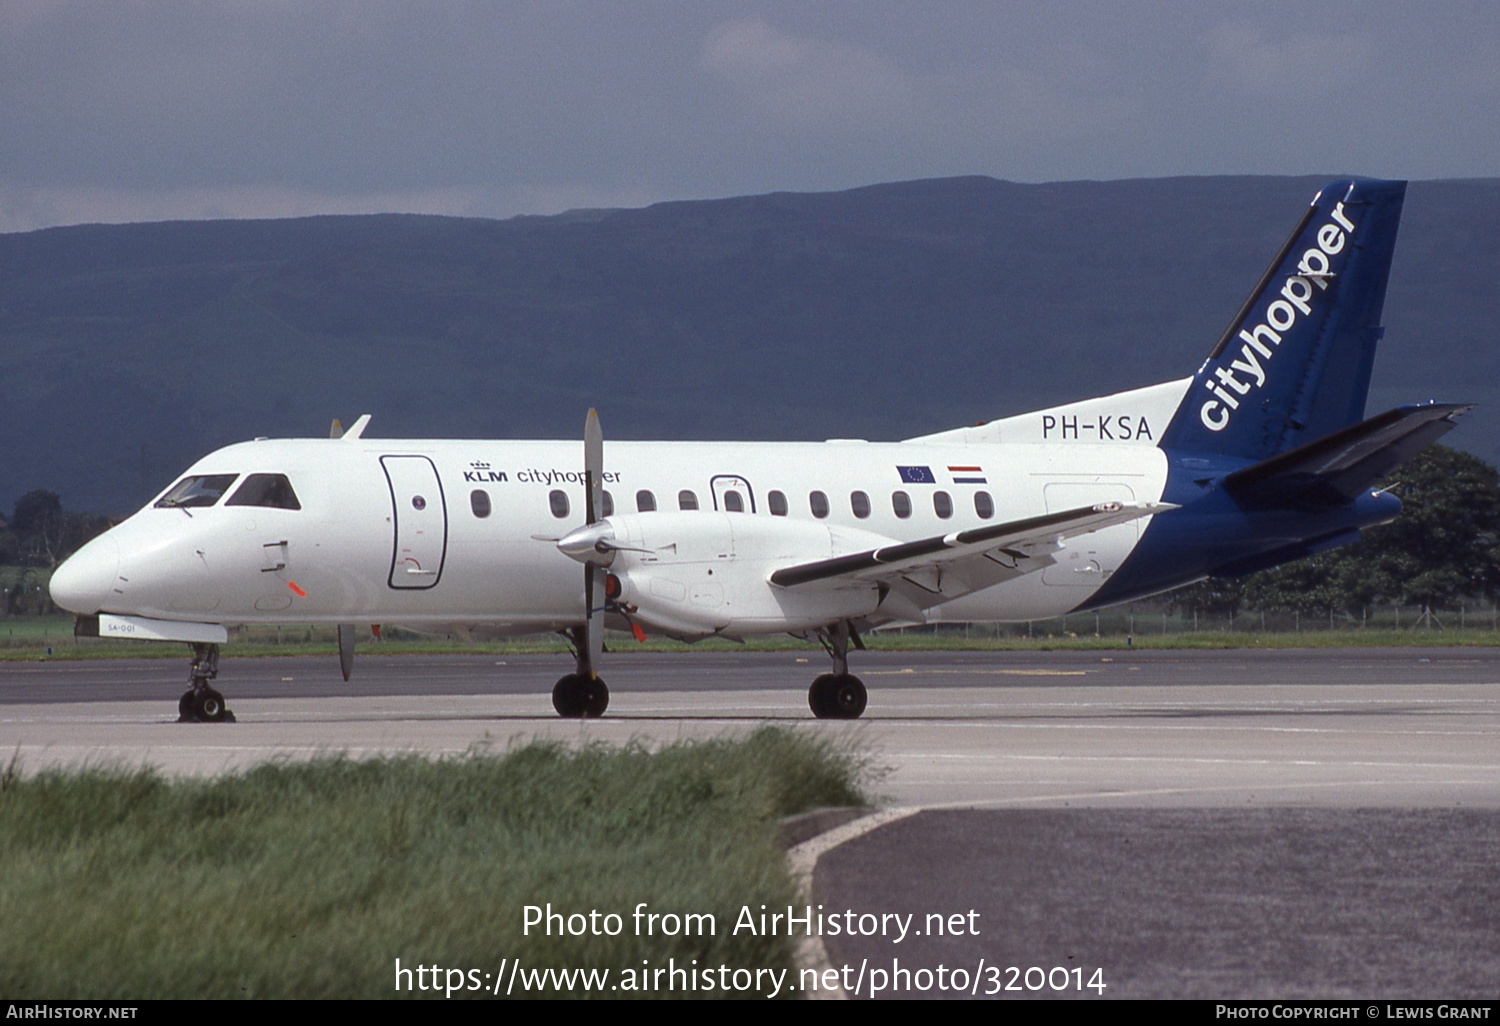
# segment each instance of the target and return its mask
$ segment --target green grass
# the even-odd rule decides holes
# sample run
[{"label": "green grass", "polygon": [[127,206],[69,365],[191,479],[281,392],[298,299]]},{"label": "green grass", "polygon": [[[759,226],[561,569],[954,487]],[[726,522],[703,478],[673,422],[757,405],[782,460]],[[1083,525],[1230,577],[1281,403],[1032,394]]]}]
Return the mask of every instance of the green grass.
[{"label": "green grass", "polygon": [[[818,806],[860,804],[865,765],[850,749],[803,732],[764,728],[740,739],[677,744],[658,751],[534,743],[502,754],[476,753],[443,762],[413,757],[272,764],[212,780],[168,780],[149,770],[98,769],[3,775],[0,785],[0,993],[9,998],[395,997],[395,964],[497,972],[505,959],[521,958],[521,968],[621,969],[664,963],[792,968],[788,939],[731,933],[742,905],[782,907],[797,900],[776,841],[778,818]],[[617,937],[523,935],[523,908],[550,903],[556,912],[618,912],[625,927]],[[712,936],[636,936],[629,913],[642,901],[654,912],[713,913],[718,928]]]}]

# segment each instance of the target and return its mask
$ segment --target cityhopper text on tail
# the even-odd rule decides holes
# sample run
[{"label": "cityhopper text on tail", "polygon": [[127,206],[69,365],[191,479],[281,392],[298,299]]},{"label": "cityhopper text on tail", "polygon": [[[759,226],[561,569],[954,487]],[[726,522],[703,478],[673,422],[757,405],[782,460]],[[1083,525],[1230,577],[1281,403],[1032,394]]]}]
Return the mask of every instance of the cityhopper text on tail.
[{"label": "cityhopper text on tail", "polygon": [[1335,181],[1318,194],[1208,357],[1191,377],[895,443],[605,442],[592,410],[580,441],[383,440],[364,437],[368,415],[330,439],[254,440],[209,453],[140,512],[82,548],[52,576],[52,598],[77,616],[79,634],[188,642],[193,653],[181,718],[202,721],[233,719],[213,683],[228,624],[337,624],[343,673],[350,674],[356,625],[394,625],[480,637],[558,630],[572,641],[575,665],[552,689],[562,717],[601,716],[610,697],[599,669],[605,628],[691,640],[785,632],[822,641],[832,665],[810,683],[809,704],[816,717],[855,718],[866,709],[867,691],[848,666],[864,632],[894,625],[1042,619],[1140,598],[1214,575],[1240,575],[1358,540],[1362,529],[1394,519],[1401,503],[1372,485],[1450,429],[1465,405],[1426,402],[1364,416],[1405,182]]}]

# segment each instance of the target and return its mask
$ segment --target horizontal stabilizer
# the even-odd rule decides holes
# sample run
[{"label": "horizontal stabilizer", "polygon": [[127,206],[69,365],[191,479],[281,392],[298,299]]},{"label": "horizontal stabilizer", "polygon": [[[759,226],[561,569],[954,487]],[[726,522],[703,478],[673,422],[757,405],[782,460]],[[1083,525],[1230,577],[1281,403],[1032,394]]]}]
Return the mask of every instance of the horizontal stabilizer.
[{"label": "horizontal stabilizer", "polygon": [[1455,418],[1473,407],[1465,404],[1432,403],[1399,407],[1227,475],[1223,485],[1240,503],[1250,506],[1317,505],[1341,505],[1350,501],[1456,426]]},{"label": "horizontal stabilizer", "polygon": [[891,578],[923,568],[955,564],[997,550],[1016,550],[1013,555],[1025,557],[1028,547],[1055,547],[1064,539],[1178,508],[1170,503],[1105,503],[923,539],[815,561],[777,570],[769,576],[771,583],[784,588],[837,578],[875,581]]}]

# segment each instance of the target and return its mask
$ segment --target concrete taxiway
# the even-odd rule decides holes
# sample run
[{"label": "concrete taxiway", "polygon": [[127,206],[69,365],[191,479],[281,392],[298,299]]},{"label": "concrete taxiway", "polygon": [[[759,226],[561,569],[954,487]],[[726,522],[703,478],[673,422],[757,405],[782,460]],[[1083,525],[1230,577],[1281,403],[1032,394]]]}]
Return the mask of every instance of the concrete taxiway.
[{"label": "concrete taxiway", "polygon": [[813,721],[805,703],[805,682],[822,669],[822,656],[786,652],[621,654],[607,664],[613,700],[605,719],[563,722],[551,712],[550,683],[567,662],[558,656],[361,657],[347,685],[330,658],[227,659],[218,683],[240,721],[232,725],[187,725],[174,722],[183,664],[156,660],[0,664],[0,751],[17,754],[27,770],[92,762],[154,765],[168,772],[211,773],[268,760],[342,751],[357,756],[386,752],[459,753],[474,745],[502,746],[533,737],[615,741],[708,736],[769,721],[850,738],[886,771],[875,789],[891,803],[931,806],[1276,805],[1500,807],[1500,656],[1488,649],[999,653],[860,653],[855,663],[872,694],[866,717],[852,723]]}]

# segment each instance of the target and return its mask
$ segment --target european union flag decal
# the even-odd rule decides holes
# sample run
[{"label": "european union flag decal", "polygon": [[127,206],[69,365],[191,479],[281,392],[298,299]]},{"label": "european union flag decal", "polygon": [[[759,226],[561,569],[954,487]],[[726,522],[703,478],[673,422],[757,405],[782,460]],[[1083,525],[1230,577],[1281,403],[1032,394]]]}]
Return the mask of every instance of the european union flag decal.
[{"label": "european union flag decal", "polygon": [[930,467],[926,466],[898,466],[897,468],[902,482],[910,484],[937,484],[936,479]]}]

